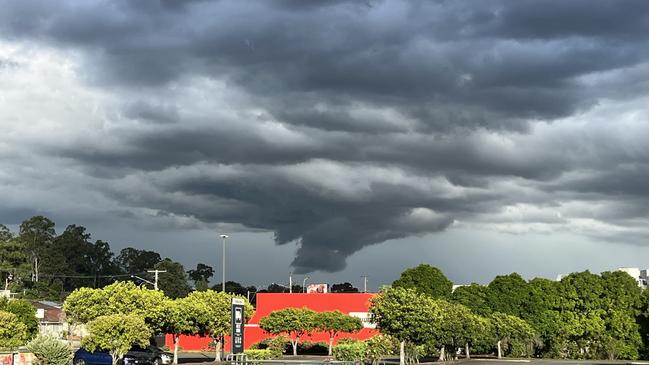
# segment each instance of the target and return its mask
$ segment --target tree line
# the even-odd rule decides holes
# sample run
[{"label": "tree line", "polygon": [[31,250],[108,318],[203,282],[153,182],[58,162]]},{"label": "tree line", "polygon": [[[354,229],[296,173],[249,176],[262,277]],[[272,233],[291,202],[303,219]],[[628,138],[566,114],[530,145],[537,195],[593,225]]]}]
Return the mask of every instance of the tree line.
[{"label": "tree line", "polygon": [[649,313],[649,291],[643,291],[632,277],[623,272],[604,272],[598,275],[586,271],[568,275],[559,281],[537,278],[527,281],[516,273],[498,276],[487,285],[472,284],[452,290],[452,284],[439,269],[426,265],[421,265],[403,272],[390,289],[379,294],[372,302],[371,310],[381,332],[399,339],[402,351],[408,343],[417,346],[424,353],[446,358],[461,347],[468,357],[471,348],[481,353],[493,353],[499,356],[517,356],[574,359],[635,359],[648,357]]},{"label": "tree line", "polygon": [[[101,240],[93,240],[85,227],[76,224],[68,225],[60,234],[56,234],[55,223],[45,216],[34,216],[22,222],[19,226],[18,232],[14,233],[4,225],[0,224],[0,285],[28,299],[45,299],[60,300],[75,289],[83,287],[101,288],[116,281],[131,281],[142,283],[141,279],[154,281],[152,274],[146,271],[154,269],[167,271],[159,276],[159,287],[166,296],[173,298],[185,297],[193,290],[205,291],[210,288],[209,281],[214,275],[213,267],[199,262],[194,269],[186,270],[183,265],[169,258],[163,258],[158,252],[128,247],[116,253],[112,251],[108,242]],[[285,292],[289,289],[283,285],[271,284],[265,288],[246,286],[234,281],[226,281],[226,292],[246,296],[259,292]],[[349,282],[332,285],[332,292],[359,292]],[[211,290],[220,291],[222,287],[221,282],[211,286]],[[303,288],[298,285],[293,285],[293,292],[302,292]],[[251,295],[251,299],[254,303],[255,296]]]}]

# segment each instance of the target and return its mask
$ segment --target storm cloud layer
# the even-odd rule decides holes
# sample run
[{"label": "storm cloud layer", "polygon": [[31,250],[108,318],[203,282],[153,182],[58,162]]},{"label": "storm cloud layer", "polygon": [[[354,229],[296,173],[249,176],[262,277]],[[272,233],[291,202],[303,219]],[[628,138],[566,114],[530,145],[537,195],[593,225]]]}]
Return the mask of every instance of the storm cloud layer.
[{"label": "storm cloud layer", "polygon": [[168,230],[223,223],[230,229],[274,232],[277,244],[299,243],[293,265],[298,272],[343,270],[346,258],[371,244],[459,227],[510,232],[570,232],[614,243],[647,244],[649,210],[649,116],[649,3],[645,1],[290,1],[160,1],[0,1],[0,158],[0,219],[13,223],[27,212],[64,210],[69,215],[151,220]]}]

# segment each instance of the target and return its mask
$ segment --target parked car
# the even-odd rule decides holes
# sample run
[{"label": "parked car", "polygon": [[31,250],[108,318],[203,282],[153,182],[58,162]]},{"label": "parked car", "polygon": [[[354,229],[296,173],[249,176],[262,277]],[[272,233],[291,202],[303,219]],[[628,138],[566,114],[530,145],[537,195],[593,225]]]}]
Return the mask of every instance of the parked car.
[{"label": "parked car", "polygon": [[[106,351],[100,351],[90,352],[83,348],[79,348],[75,353],[73,359],[73,365],[112,365],[112,356]],[[138,364],[149,365],[149,361],[144,358],[138,358],[132,354],[126,354],[119,363],[121,365],[134,365]]]},{"label": "parked car", "polygon": [[[120,361],[120,365],[164,365],[171,364],[173,360],[173,355],[155,346],[142,347],[138,346],[135,346],[125,354],[124,358]],[[110,355],[107,351],[100,351],[90,352],[82,348],[81,348],[75,352],[73,360],[73,365],[112,365],[112,359]]]},{"label": "parked car", "polygon": [[127,354],[131,355],[137,358],[142,358],[147,360],[150,364],[155,365],[167,365],[172,363],[173,359],[173,354],[165,351],[156,346],[152,345],[146,347],[142,347],[135,345]]}]

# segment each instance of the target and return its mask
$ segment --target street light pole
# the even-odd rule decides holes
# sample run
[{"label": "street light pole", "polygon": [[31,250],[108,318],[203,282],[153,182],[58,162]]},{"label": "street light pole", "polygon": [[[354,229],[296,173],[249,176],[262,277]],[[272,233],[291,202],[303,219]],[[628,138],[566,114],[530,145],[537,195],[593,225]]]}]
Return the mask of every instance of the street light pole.
[{"label": "street light pole", "polygon": [[364,284],[363,287],[363,293],[367,293],[367,280],[368,276],[366,275],[362,275],[364,276],[360,276],[364,279],[363,284]]},{"label": "street light pole", "polygon": [[225,251],[226,239],[230,237],[229,236],[224,234],[220,235],[220,236],[222,240],[222,292],[225,293]]},{"label": "street light pole", "polygon": [[290,272],[289,273],[289,293],[292,293],[292,286],[293,288],[292,279],[292,274],[294,273]]},{"label": "street light pole", "polygon": [[302,284],[303,292],[304,293],[306,293],[306,282],[308,278],[309,280],[309,276],[305,276],[303,280],[303,286]]}]

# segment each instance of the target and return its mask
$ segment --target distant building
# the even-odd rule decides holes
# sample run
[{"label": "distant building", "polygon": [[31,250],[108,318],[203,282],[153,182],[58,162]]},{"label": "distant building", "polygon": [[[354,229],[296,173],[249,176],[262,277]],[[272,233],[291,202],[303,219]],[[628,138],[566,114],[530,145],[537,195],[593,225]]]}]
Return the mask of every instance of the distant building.
[{"label": "distant building", "polygon": [[649,281],[649,276],[648,278],[649,271],[646,269],[641,269],[633,267],[625,267],[621,268],[618,268],[617,271],[625,272],[635,279],[639,287],[646,288]]},{"label": "distant building", "polygon": [[48,301],[34,301],[32,303],[36,309],[36,316],[39,321],[40,334],[48,335],[62,338],[64,333],[68,332],[68,325],[65,319],[65,315],[63,311],[60,303]]}]

